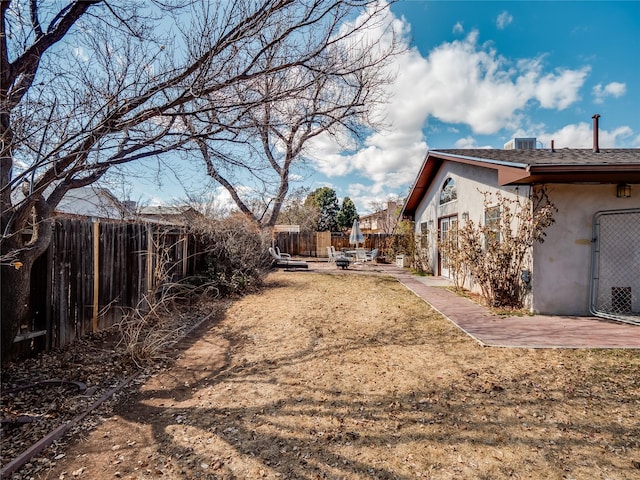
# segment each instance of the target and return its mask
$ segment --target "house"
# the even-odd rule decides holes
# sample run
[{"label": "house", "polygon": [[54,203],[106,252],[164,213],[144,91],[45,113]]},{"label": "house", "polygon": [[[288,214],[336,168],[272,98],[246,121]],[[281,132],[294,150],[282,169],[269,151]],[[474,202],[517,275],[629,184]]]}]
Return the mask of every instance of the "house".
[{"label": "house", "polygon": [[[425,238],[426,253],[435,274],[451,278],[452,274],[438,250],[438,237],[470,218],[477,224],[490,221],[490,207],[485,209],[483,192],[499,192],[506,198],[516,199],[529,198],[534,190],[543,188],[558,210],[554,216],[555,222],[546,229],[546,240],[533,246],[523,280],[529,280],[525,303],[533,313],[557,315],[595,315],[640,324],[640,149],[600,149],[598,143],[597,116],[594,116],[594,141],[592,149],[555,149],[553,141],[550,149],[536,149],[536,142],[527,142],[527,150],[515,141],[510,149],[433,150],[428,152],[400,215],[415,222],[415,233]],[[465,278],[465,286],[474,289],[473,278]]]},{"label": "house", "polygon": [[185,225],[190,224],[204,216],[192,207],[187,205],[182,206],[148,206],[141,208],[138,214],[139,218],[144,221],[156,223],[164,223],[176,225]]},{"label": "house", "polygon": [[390,234],[394,232],[398,219],[398,210],[399,203],[394,201],[387,201],[387,208],[368,215],[360,216],[359,221],[360,227],[363,233],[369,233]]},{"label": "house", "polygon": [[273,228],[273,232],[276,233],[282,232],[295,233],[300,233],[300,225],[282,224],[276,224]]},{"label": "house", "polygon": [[67,191],[54,212],[56,216],[73,217],[89,217],[98,218],[104,220],[124,220],[130,218],[133,214],[133,210],[131,207],[131,202],[123,202],[117,199],[108,189],[91,185]]}]

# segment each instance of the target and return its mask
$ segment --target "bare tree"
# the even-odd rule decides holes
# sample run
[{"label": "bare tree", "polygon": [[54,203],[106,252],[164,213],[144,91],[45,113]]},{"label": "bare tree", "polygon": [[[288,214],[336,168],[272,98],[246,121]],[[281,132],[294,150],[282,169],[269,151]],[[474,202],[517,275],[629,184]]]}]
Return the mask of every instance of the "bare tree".
[{"label": "bare tree", "polygon": [[300,232],[315,232],[317,227],[319,216],[319,211],[313,206],[308,204],[306,200],[310,193],[309,187],[299,187],[292,190],[288,195],[277,219],[277,223],[291,225],[300,225]]},{"label": "bare tree", "polygon": [[377,225],[377,229],[380,233],[391,234],[395,231],[396,226],[398,222],[398,218],[401,207],[401,203],[399,199],[395,197],[390,197],[385,201],[373,201],[369,203],[369,206],[372,211],[372,215],[375,219]]},{"label": "bare tree", "polygon": [[[141,2],[73,1],[58,10],[58,3],[34,0],[0,1],[0,255],[2,286],[2,353],[5,357],[23,319],[27,317],[31,267],[39,255],[46,250],[51,237],[50,220],[55,208],[67,191],[97,182],[110,168],[149,157],[164,159],[167,153],[186,148],[200,138],[211,139],[230,131],[228,127],[257,106],[265,105],[263,98],[237,94],[248,91],[263,80],[292,69],[311,68],[331,44],[324,30],[337,31],[339,21],[369,0],[240,0],[229,2],[192,1],[179,4],[157,1]],[[275,47],[294,38],[319,38],[319,42],[301,47],[285,58],[268,58]],[[198,125],[197,131],[186,126]]]},{"label": "bare tree", "polygon": [[[296,35],[276,44],[269,41],[269,36],[261,35],[257,40],[266,52],[260,60],[263,69],[273,73],[242,84],[236,90],[240,106],[260,102],[259,108],[233,110],[233,117],[221,122],[220,117],[211,115],[203,120],[204,126],[197,123],[200,118],[191,117],[189,126],[209,176],[225,188],[241,211],[259,225],[269,227],[275,224],[288,194],[292,172],[301,172],[305,165],[307,147],[310,141],[323,134],[341,138],[352,150],[364,132],[383,125],[380,119],[372,118],[370,113],[376,105],[384,101],[384,87],[391,80],[385,68],[392,56],[400,51],[391,25],[386,23],[384,14],[387,4],[372,3],[354,22],[343,22],[350,12],[336,10],[323,31],[311,29],[306,36]],[[298,58],[301,52],[315,52],[309,60],[290,69],[274,71],[273,67],[284,60]],[[211,139],[196,134],[202,129],[216,132]],[[224,132],[215,129],[224,123]],[[215,95],[210,101],[217,102]]]}]

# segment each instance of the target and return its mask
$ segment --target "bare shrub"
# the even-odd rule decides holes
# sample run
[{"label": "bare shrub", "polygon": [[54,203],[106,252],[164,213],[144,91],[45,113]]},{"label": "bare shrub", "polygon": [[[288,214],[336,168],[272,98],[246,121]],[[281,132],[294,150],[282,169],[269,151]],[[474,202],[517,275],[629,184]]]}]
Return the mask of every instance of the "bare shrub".
[{"label": "bare shrub", "polygon": [[534,243],[542,243],[546,234],[544,230],[554,222],[553,216],[557,209],[549,199],[544,189],[540,188],[530,198],[517,200],[506,198],[499,192],[493,195],[483,191],[485,209],[493,208],[497,214],[492,222],[481,224],[468,220],[450,232],[446,240],[438,244],[454,275],[456,286],[461,286],[468,274],[479,284],[483,296],[490,306],[497,307],[522,308],[525,289],[521,277]]},{"label": "bare shrub", "polygon": [[381,246],[381,253],[383,254],[393,262],[398,255],[407,255],[414,259],[415,243],[410,223],[405,221],[397,224],[394,235],[385,238]]},{"label": "bare shrub", "polygon": [[220,291],[210,282],[191,283],[189,277],[177,282],[164,283],[159,285],[141,299],[135,307],[127,309],[122,319],[117,325],[119,336],[118,346],[122,346],[125,352],[138,367],[142,368],[145,363],[162,358],[166,350],[180,339],[184,337],[193,326],[193,307],[180,308],[186,304],[190,305],[217,298]]},{"label": "bare shrub", "polygon": [[205,270],[198,275],[171,282],[176,264],[169,253],[174,246],[161,235],[154,237],[154,258],[151,290],[134,308],[128,309],[118,326],[120,333],[120,342],[136,364],[140,366],[149,360],[159,358],[164,350],[178,339],[183,337],[189,325],[178,320],[179,306],[208,299],[242,293],[248,289],[260,286],[270,263],[266,253],[270,237],[243,215],[233,215],[220,219],[201,218],[191,225],[191,233],[197,237],[205,254]]},{"label": "bare shrub", "polygon": [[455,290],[463,290],[465,279],[469,274],[469,270],[464,260],[466,258],[460,247],[458,238],[459,232],[457,223],[451,226],[446,238],[438,237],[438,248],[440,255],[443,268],[448,268],[452,279],[454,283]]},{"label": "bare shrub", "polygon": [[432,275],[433,273],[433,268],[429,253],[429,233],[422,233],[422,234],[415,236],[414,243],[413,268],[420,273]]},{"label": "bare shrub", "polygon": [[204,219],[192,226],[192,230],[198,237],[206,253],[206,269],[203,273],[205,281],[214,284],[219,291],[221,295],[240,293],[248,288],[260,286],[270,264],[270,260],[266,252],[270,243],[269,233],[260,229],[244,215],[233,215],[220,219]]},{"label": "bare shrub", "polygon": [[163,302],[149,302],[149,297],[145,297],[136,307],[129,310],[118,325],[120,337],[119,345],[124,346],[125,352],[138,367],[142,367],[146,361],[157,358],[160,352],[185,333],[182,331],[185,327],[179,324],[167,325],[164,320],[169,316],[169,311]]},{"label": "bare shrub", "polygon": [[140,369],[146,362],[161,358],[162,352],[185,335],[190,326],[189,322],[183,321],[180,317],[179,306],[194,300],[199,301],[204,298],[211,299],[219,296],[219,291],[213,283],[205,281],[193,282],[188,277],[174,282],[170,280],[175,274],[177,264],[172,258],[171,252],[180,241],[172,241],[169,233],[171,228],[161,229],[151,238],[153,256],[150,291],[141,298],[135,307],[126,309],[123,318],[117,325],[119,336],[118,346],[122,346],[127,354]]},{"label": "bare shrub", "polygon": [[393,261],[398,255],[406,255],[411,260],[410,268],[416,272],[422,274],[432,274],[433,272],[428,252],[428,234],[416,235],[413,230],[413,223],[404,220],[397,223],[395,227],[394,235],[387,237],[384,242],[382,248],[385,255]]}]

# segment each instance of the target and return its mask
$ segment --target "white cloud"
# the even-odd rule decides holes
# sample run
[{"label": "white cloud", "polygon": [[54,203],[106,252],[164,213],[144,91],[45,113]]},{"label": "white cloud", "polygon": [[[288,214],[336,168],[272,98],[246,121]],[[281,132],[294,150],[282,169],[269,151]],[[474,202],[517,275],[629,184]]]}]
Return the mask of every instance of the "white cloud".
[{"label": "white cloud", "polygon": [[[363,148],[352,154],[345,154],[338,141],[328,135],[322,135],[315,139],[306,152],[313,160],[315,168],[330,178],[355,173],[372,181],[373,185],[364,187],[368,195],[380,196],[388,190],[401,187],[412,177],[426,155],[427,147],[422,130],[425,121],[424,108],[420,103],[416,103],[409,93],[414,92],[416,76],[420,76],[420,65],[422,58],[416,49],[412,49],[396,58],[396,63],[390,66],[390,74],[400,72],[390,89],[390,103],[371,112],[375,116],[383,118],[390,128],[373,133],[366,138]],[[381,26],[390,25],[401,35],[407,33],[409,25],[401,23],[390,14],[381,22]],[[350,191],[350,196],[356,201],[360,194]],[[349,188],[359,189],[357,185]]]},{"label": "white cloud", "polygon": [[[236,204],[231,195],[225,188],[218,186],[214,190],[210,203],[208,207],[209,209],[219,213],[228,213],[238,209]],[[242,192],[243,188],[238,190]]]},{"label": "white cloud", "polygon": [[468,136],[463,138],[458,139],[455,143],[455,148],[460,149],[478,148],[489,149],[494,147],[489,145],[481,146],[478,145],[475,138],[471,136]]},{"label": "white cloud", "polygon": [[457,140],[455,143],[455,148],[460,149],[471,148],[475,148],[476,144],[475,138],[469,136]]},{"label": "white cloud", "polygon": [[[593,144],[593,130],[592,123],[584,122],[567,125],[552,133],[540,133],[537,138],[544,144],[546,148],[550,148],[551,140],[554,140],[554,145],[556,149],[567,148],[591,148]],[[600,148],[616,148],[626,139],[633,135],[632,129],[627,126],[622,126],[611,130],[599,129],[598,141]]]},{"label": "white cloud", "polygon": [[454,26],[452,30],[452,33],[464,33],[464,28],[461,22],[457,22]]},{"label": "white cloud", "polygon": [[543,108],[563,110],[578,100],[579,100],[579,90],[582,86],[590,70],[587,66],[579,70],[558,69],[556,74],[548,74],[539,79],[534,89],[535,97]]},{"label": "white cloud", "polygon": [[361,197],[362,195],[370,190],[370,187],[360,183],[353,183],[349,185],[348,190],[349,195],[352,199],[355,197]]},{"label": "white cloud", "polygon": [[89,61],[89,57],[84,49],[80,47],[74,47],[73,50],[73,55],[77,58],[84,62],[88,62]]},{"label": "white cloud", "polygon": [[[381,194],[390,190],[404,188],[413,180],[426,154],[427,144],[423,129],[431,117],[447,123],[447,128],[469,127],[473,134],[494,134],[503,129],[514,131],[522,128],[525,122],[525,111],[534,108],[562,110],[574,104],[589,72],[590,68],[545,70],[544,56],[514,60],[505,59],[491,45],[478,43],[479,33],[473,30],[464,38],[436,46],[424,58],[416,48],[410,48],[396,57],[390,71],[397,72],[394,83],[388,87],[389,103],[373,113],[385,119],[390,126],[389,131],[372,133],[366,140],[363,148],[352,154],[346,154],[329,135],[314,140],[312,158],[317,169],[333,178],[353,173],[371,181],[367,194]],[[388,18],[382,21],[381,25],[391,25],[406,38],[410,27],[387,12]],[[458,146],[476,146],[475,141],[471,137],[458,140]]]},{"label": "white cloud", "polygon": [[537,100],[542,108],[563,109],[579,99],[578,92],[590,70],[586,67],[579,70],[558,70],[553,73],[544,74],[542,60],[538,58],[522,61],[514,65],[501,56],[493,49],[477,45],[478,32],[472,32],[463,40],[443,44],[433,49],[425,60],[421,57],[415,68],[420,70],[412,79],[416,86],[405,94],[413,99],[414,104],[424,106],[426,114],[434,116],[445,122],[468,124],[475,133],[492,134],[503,128],[516,128],[521,120],[521,112],[531,100]]},{"label": "white cloud", "polygon": [[496,20],[496,25],[498,29],[503,30],[507,26],[512,23],[514,17],[505,10],[499,14]]},{"label": "white cloud", "polygon": [[592,91],[594,98],[594,103],[600,104],[604,102],[604,98],[608,96],[613,96],[614,98],[618,98],[622,96],[626,93],[626,84],[618,82],[612,82],[603,87],[601,83],[593,87]]}]

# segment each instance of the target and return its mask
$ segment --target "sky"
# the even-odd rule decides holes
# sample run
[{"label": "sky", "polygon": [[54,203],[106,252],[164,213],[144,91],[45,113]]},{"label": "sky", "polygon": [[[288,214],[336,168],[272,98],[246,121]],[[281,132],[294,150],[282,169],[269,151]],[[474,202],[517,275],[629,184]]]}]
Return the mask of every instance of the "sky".
[{"label": "sky", "polygon": [[[390,66],[396,76],[388,91],[389,101],[382,112],[388,126],[387,130],[370,134],[359,151],[346,156],[329,138],[320,138],[315,142],[309,170],[292,187],[306,186],[311,189],[326,186],[334,188],[340,201],[347,196],[352,199],[361,215],[371,212],[375,204],[406,196],[429,149],[472,148],[500,148],[513,137],[536,137],[539,148],[549,148],[553,139],[556,148],[590,148],[592,143],[592,115],[600,114],[600,148],[640,148],[640,1],[446,1],[402,0],[390,6],[386,20],[401,37],[406,49]],[[170,174],[158,185],[136,185],[136,193],[149,204],[170,203],[180,195]],[[223,191],[217,200],[221,205],[228,200]],[[177,173],[186,179],[190,172]]]}]

